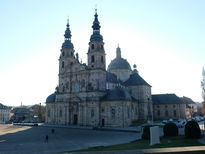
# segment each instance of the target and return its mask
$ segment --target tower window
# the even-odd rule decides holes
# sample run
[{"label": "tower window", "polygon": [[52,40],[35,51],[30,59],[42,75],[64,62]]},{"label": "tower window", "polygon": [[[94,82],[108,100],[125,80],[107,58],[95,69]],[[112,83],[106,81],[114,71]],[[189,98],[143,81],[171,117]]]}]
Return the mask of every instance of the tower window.
[{"label": "tower window", "polygon": [[103,61],[103,56],[101,56],[101,61],[103,64],[104,59]]},{"label": "tower window", "polygon": [[63,57],[65,54],[63,50],[62,55]]},{"label": "tower window", "polygon": [[92,109],[91,112],[91,117],[94,117],[94,109]]},{"label": "tower window", "polygon": [[62,63],[62,68],[64,68],[64,60]]},{"label": "tower window", "polygon": [[94,44],[92,44],[91,47],[91,49],[94,49]]},{"label": "tower window", "polygon": [[94,55],[92,55],[91,58],[91,59],[92,64],[95,60]]},{"label": "tower window", "polygon": [[101,45],[101,49],[103,49],[103,45]]},{"label": "tower window", "polygon": [[62,110],[61,108],[59,113],[60,117],[62,117]]}]

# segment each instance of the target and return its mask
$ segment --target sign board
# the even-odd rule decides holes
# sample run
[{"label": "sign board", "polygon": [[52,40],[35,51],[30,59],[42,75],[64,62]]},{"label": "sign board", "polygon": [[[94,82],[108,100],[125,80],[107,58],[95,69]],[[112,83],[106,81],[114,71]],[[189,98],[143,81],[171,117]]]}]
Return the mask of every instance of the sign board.
[{"label": "sign board", "polygon": [[160,144],[160,140],[159,127],[157,126],[153,126],[155,127],[150,127],[150,145]]}]

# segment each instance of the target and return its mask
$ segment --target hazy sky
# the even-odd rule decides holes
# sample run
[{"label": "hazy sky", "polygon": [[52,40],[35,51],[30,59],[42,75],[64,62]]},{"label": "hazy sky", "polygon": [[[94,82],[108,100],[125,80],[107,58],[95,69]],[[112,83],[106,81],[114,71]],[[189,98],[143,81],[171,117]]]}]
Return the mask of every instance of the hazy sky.
[{"label": "hazy sky", "polygon": [[83,0],[79,1],[65,0],[34,0],[20,0],[16,1],[8,0],[0,2],[0,103],[7,105],[20,105],[22,101],[24,105],[40,103],[44,103],[46,98],[49,94],[53,93],[58,83],[58,60],[60,53],[61,46],[64,40],[64,32],[66,28],[67,17],[69,16],[70,26],[72,34],[72,41],[74,45],[75,51],[79,53],[80,59],[87,63],[87,54],[89,38],[92,33],[92,23],[94,19],[94,10],[97,3],[99,19],[101,26],[101,33],[104,37],[107,66],[113,58],[114,60],[117,45],[119,42],[121,49],[123,58],[127,59],[132,67],[135,62],[139,73],[152,87],[152,94],[169,93],[174,93],[179,96],[186,96],[191,98],[195,101],[202,101],[200,82],[202,78],[202,68],[205,64],[205,19],[205,0],[199,0],[128,0],[124,1],[114,0]]}]

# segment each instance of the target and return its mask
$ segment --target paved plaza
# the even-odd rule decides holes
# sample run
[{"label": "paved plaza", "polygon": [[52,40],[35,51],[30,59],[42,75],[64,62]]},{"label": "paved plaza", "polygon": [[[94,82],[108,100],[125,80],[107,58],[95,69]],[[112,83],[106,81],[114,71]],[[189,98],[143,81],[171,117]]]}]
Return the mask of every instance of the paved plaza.
[{"label": "paved plaza", "polygon": [[[49,154],[72,150],[81,149],[98,146],[104,146],[129,142],[138,139],[141,135],[138,133],[126,132],[108,131],[104,131],[85,129],[63,128],[55,128],[55,132],[53,135],[51,132],[52,127],[39,127],[17,126],[0,124],[0,154],[26,154],[37,153],[35,154],[41,153],[46,154],[44,153],[49,153]],[[48,143],[45,143],[45,136],[48,135]]]}]

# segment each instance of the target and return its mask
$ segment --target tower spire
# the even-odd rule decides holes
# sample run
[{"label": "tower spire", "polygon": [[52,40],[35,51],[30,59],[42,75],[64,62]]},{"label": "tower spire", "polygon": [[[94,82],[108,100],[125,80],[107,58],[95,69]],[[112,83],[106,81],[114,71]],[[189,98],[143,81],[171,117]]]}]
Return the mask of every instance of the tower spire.
[{"label": "tower spire", "polygon": [[73,36],[71,34],[69,22],[69,18],[67,19],[67,23],[66,27],[67,27],[64,35],[65,39],[66,41],[66,39],[71,40],[71,36]]},{"label": "tower spire", "polygon": [[96,10],[95,8],[95,13],[94,17],[93,26],[92,24],[93,34],[91,36],[90,41],[98,40],[102,41],[103,39],[102,35],[100,35],[100,27],[101,29],[100,22],[98,20],[97,8]]},{"label": "tower spire", "polygon": [[69,22],[69,18],[68,17],[67,22],[65,33],[64,35],[65,39],[64,43],[62,45],[62,49],[68,48],[69,49],[73,49],[73,45],[71,41],[71,37],[72,35],[71,34]]}]

